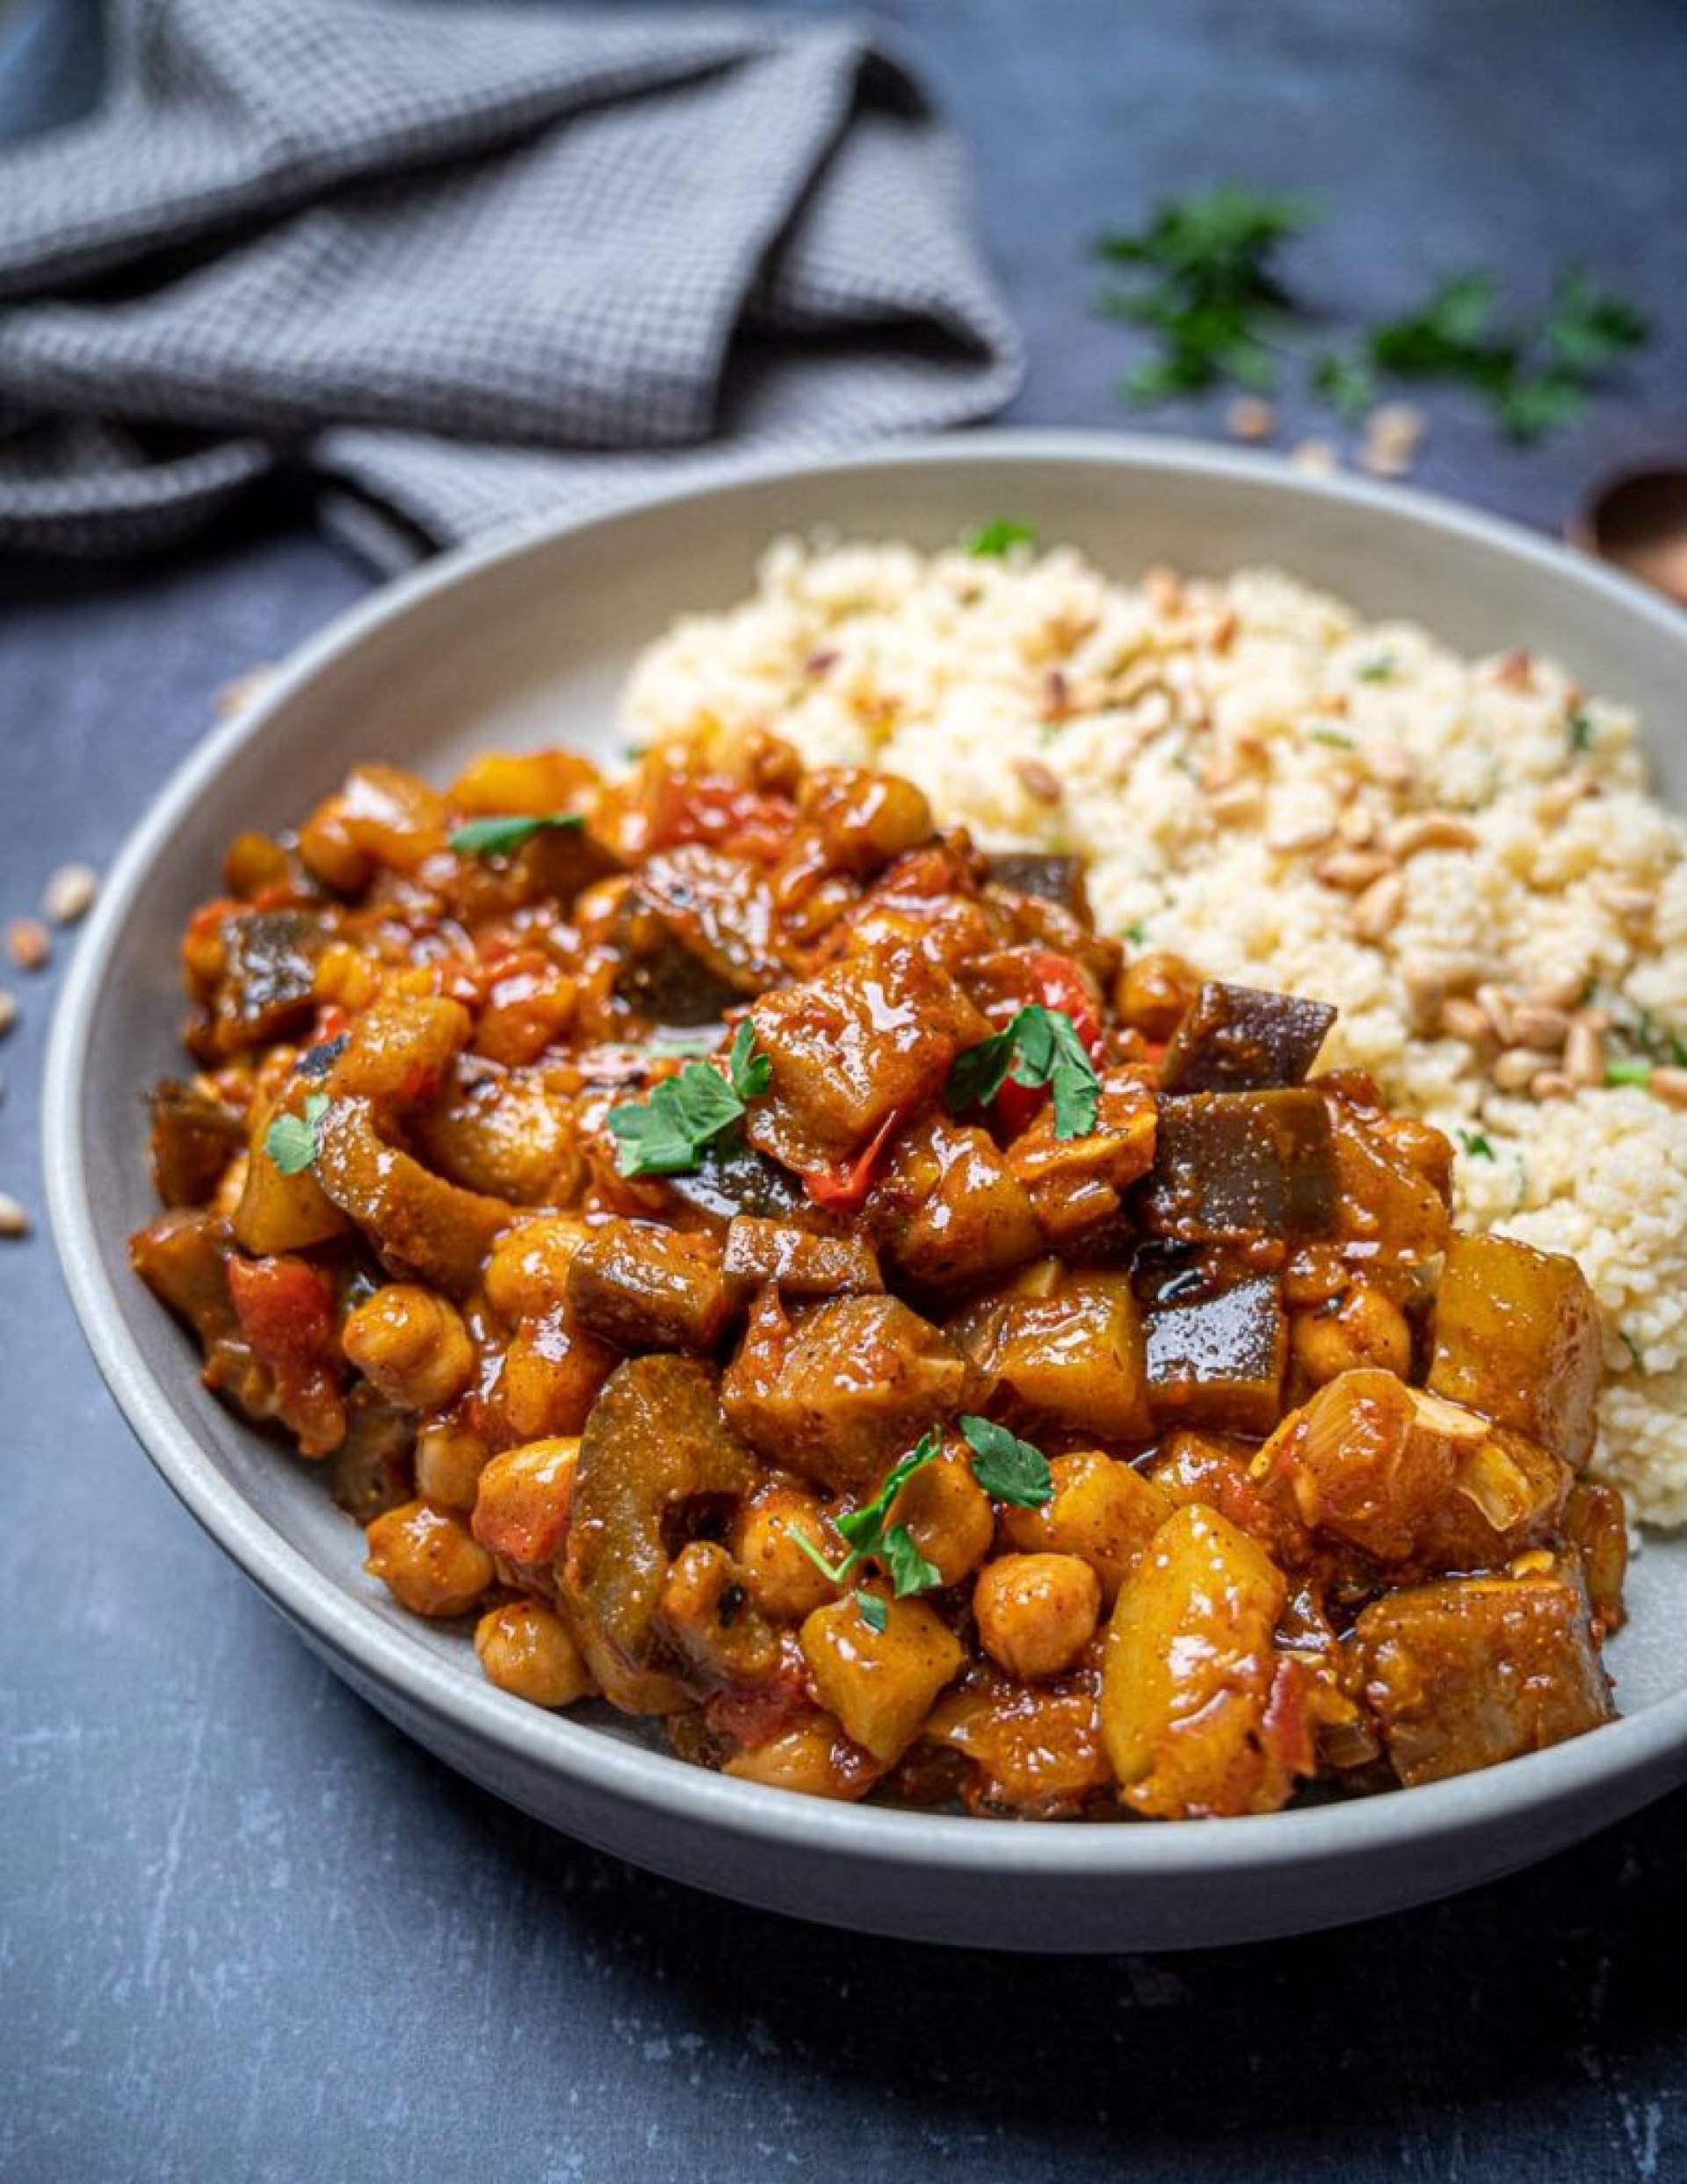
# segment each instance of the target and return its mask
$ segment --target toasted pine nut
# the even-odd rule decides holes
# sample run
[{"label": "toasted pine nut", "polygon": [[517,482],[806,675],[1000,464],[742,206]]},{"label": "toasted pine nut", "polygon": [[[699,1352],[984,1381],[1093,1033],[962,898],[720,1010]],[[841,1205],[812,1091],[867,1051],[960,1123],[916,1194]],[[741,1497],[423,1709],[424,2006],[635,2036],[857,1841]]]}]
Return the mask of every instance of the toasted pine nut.
[{"label": "toasted pine nut", "polygon": [[1385,843],[1392,855],[1405,858],[1427,849],[1473,848],[1479,839],[1474,829],[1453,814],[1441,812],[1427,812],[1401,818],[1387,829]]},{"label": "toasted pine nut", "polygon": [[1668,1104],[1676,1108],[1687,1108],[1687,1069],[1672,1066],[1661,1066],[1654,1068],[1649,1080],[1649,1089]]},{"label": "toasted pine nut", "polygon": [[30,1234],[32,1226],[29,1216],[20,1203],[7,1193],[0,1192],[0,1238],[21,1239]]},{"label": "toasted pine nut", "polygon": [[7,1035],[16,1023],[18,1012],[17,1002],[13,995],[4,988],[0,988],[0,1038]]},{"label": "toasted pine nut", "polygon": [[1314,818],[1286,822],[1267,830],[1266,840],[1268,847],[1278,854],[1293,854],[1316,849],[1328,840],[1333,829],[1331,820]]},{"label": "toasted pine nut", "polygon": [[1183,580],[1177,571],[1163,566],[1154,566],[1146,570],[1141,580],[1143,591],[1150,606],[1159,613],[1172,614],[1181,610],[1184,597]]},{"label": "toasted pine nut", "polygon": [[1326,853],[1314,866],[1314,876],[1325,885],[1348,892],[1358,892],[1394,868],[1391,858],[1379,852],[1356,849],[1350,849]]},{"label": "toasted pine nut", "polygon": [[1586,986],[1585,977],[1581,973],[1567,971],[1538,981],[1530,990],[1527,998],[1529,1002],[1563,1010],[1574,1009],[1580,1002]]},{"label": "toasted pine nut", "polygon": [[94,868],[85,864],[74,863],[61,866],[50,876],[43,893],[42,907],[45,915],[54,925],[70,925],[83,916],[95,900],[99,882]]},{"label": "toasted pine nut", "polygon": [[1230,402],[1226,413],[1226,428],[1231,438],[1246,442],[1262,441],[1271,438],[1277,427],[1277,412],[1273,404],[1259,397],[1242,395]]},{"label": "toasted pine nut", "polygon": [[1604,1044],[1602,1032],[1584,1020],[1577,1020],[1570,1025],[1564,1049],[1564,1065],[1566,1072],[1576,1084],[1591,1086],[1604,1084],[1605,1073]]},{"label": "toasted pine nut", "polygon": [[1372,777],[1384,785],[1402,788],[1409,785],[1416,772],[1415,762],[1402,746],[1384,741],[1365,743],[1363,755]]},{"label": "toasted pine nut", "polygon": [[1355,848],[1363,848],[1372,841],[1378,829],[1375,814],[1365,805],[1355,802],[1349,804],[1338,816],[1337,831],[1344,842]]},{"label": "toasted pine nut", "polygon": [[1212,793],[1208,799],[1208,811],[1220,823],[1249,822],[1256,817],[1261,808],[1263,792],[1258,783],[1241,780]]},{"label": "toasted pine nut", "polygon": [[1059,804],[1063,799],[1063,786],[1059,777],[1044,762],[1033,756],[1018,756],[1012,761],[1014,770],[1029,796],[1046,804]]},{"label": "toasted pine nut", "polygon": [[1405,906],[1404,878],[1396,871],[1390,871],[1371,883],[1354,902],[1352,927],[1357,937],[1369,942],[1380,941],[1398,922]]},{"label": "toasted pine nut", "polygon": [[1512,1014],[1516,1039],[1524,1045],[1544,1050],[1560,1049],[1568,1033],[1569,1021],[1564,1011],[1526,1002],[1515,1005]]},{"label": "toasted pine nut", "polygon": [[1482,983],[1476,987],[1474,998],[1484,1011],[1495,1033],[1504,1045],[1516,1045],[1517,1037],[1510,998],[1503,988],[1494,983]]},{"label": "toasted pine nut", "polygon": [[1484,1010],[1473,1000],[1455,996],[1444,1001],[1440,1014],[1440,1028],[1446,1034],[1475,1046],[1492,1044],[1495,1037],[1493,1025]]},{"label": "toasted pine nut", "polygon": [[1502,1090],[1520,1091],[1529,1085],[1539,1074],[1554,1070],[1557,1059],[1555,1055],[1524,1047],[1513,1046],[1502,1052],[1494,1063],[1491,1073],[1494,1084]]},{"label": "toasted pine nut", "polygon": [[46,927],[37,918],[19,917],[12,920],[6,929],[6,947],[11,960],[21,970],[39,970],[46,965],[51,954],[51,941]]},{"label": "toasted pine nut", "polygon": [[1651,891],[1604,884],[1595,890],[1607,908],[1623,922],[1641,922],[1650,917],[1655,907],[1655,896]]},{"label": "toasted pine nut", "polygon": [[1538,1100],[1572,1096],[1576,1089],[1574,1081],[1562,1070],[1546,1069],[1539,1072],[1530,1080],[1530,1092]]}]

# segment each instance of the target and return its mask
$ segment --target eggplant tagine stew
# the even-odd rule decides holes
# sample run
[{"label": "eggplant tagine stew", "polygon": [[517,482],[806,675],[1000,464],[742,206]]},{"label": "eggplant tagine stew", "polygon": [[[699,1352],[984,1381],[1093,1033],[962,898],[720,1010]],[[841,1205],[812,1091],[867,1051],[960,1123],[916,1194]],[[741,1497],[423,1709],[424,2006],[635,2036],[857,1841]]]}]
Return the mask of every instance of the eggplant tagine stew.
[{"label": "eggplant tagine stew", "polygon": [[242,835],[184,940],[192,1072],[153,1095],[152,1161],[164,1211],[132,1240],[138,1273],[199,1338],[206,1386],[291,1439],[366,1531],[368,1570],[413,1614],[464,1619],[491,1682],[547,1709],[596,1700],[660,1722],[677,1754],[743,1780],[818,1795],[1038,1819],[1230,1816],[1473,1770],[1588,1730],[1612,1710],[1600,1648],[1620,1619],[1626,1530],[1618,1494],[1584,1478],[1603,1366],[1593,1300],[1571,1260],[1451,1228],[1448,1141],[1385,1107],[1362,1073],[1313,1074],[1332,1011],[1312,1000],[1205,982],[1182,961],[1098,938],[1071,860],[981,855],[903,780],[858,770],[803,770],[786,746],[762,738],[734,776],[690,771],[671,749],[612,781],[568,752],[481,757],[445,793],[387,764],[363,765],[291,835]]}]

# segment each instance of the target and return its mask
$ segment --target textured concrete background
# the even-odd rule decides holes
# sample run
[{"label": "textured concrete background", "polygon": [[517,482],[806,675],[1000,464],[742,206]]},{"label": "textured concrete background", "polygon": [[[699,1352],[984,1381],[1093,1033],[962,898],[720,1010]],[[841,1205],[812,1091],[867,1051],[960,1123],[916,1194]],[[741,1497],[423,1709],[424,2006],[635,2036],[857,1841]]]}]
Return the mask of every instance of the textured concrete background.
[{"label": "textured concrete background", "polygon": [[[41,1240],[0,1248],[0,2174],[10,2179],[654,2179],[1054,2180],[1659,2178],[1687,2176],[1687,1996],[1659,1975],[1687,1920],[1686,1797],[1531,1873],[1431,1910],[1348,1933],[1244,1952],[1044,1963],[860,1941],[737,1911],[639,1876],[536,1827],[442,1770],[329,1679],[167,1497],[99,1390]],[[1611,462],[1687,444],[1687,249],[1682,238],[1687,18],[1675,0],[1552,5],[1503,0],[907,1],[881,10],[971,143],[986,229],[1032,349],[1019,421],[1109,424],[1126,338],[1086,316],[1082,238],[1156,192],[1227,177],[1314,191],[1333,215],[1301,263],[1337,318],[1405,307],[1436,271],[1497,262],[1533,293],[1575,258],[1642,295],[1666,336],[1582,430],[1528,455],[1499,447],[1474,413],[1439,401],[1423,481],[1547,526]],[[0,915],[25,907],[64,856],[107,858],[145,798],[206,725],[218,683],[293,644],[365,589],[364,574],[277,510],[213,550],[148,571],[0,576]],[[87,0],[30,0],[0,24],[0,134],[39,125],[91,95],[98,62]],[[33,1150],[47,979],[25,987],[25,1025],[1,1051],[0,1185],[39,1204]],[[1210,431],[1211,405],[1149,422]]]}]

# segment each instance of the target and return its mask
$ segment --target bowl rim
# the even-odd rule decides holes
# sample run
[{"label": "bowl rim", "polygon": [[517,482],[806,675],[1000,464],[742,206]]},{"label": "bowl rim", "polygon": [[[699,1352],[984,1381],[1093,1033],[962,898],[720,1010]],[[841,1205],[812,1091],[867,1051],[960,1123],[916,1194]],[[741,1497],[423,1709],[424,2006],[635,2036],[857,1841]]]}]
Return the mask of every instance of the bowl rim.
[{"label": "bowl rim", "polygon": [[469,578],[568,536],[586,536],[662,509],[743,488],[862,471],[1028,463],[1229,480],[1308,501],[1336,501],[1430,536],[1457,539],[1572,582],[1681,647],[1687,667],[1687,617],[1632,581],[1521,526],[1415,488],[1306,474],[1277,456],[1141,434],[994,428],[946,438],[892,440],[826,456],[725,462],[583,517],[528,521],[443,554],[343,611],[292,654],[272,679],[187,753],[126,838],[81,937],[54,1014],[44,1075],[43,1161],[49,1220],[74,1308],[107,1387],[165,1484],[264,1595],[329,1655],[395,1697],[518,1764],[554,1773],[581,1790],[757,1845],[907,1869],[1062,1880],[1275,1873],[1455,1839],[1687,1763],[1687,1689],[1569,1741],[1469,1775],[1362,1799],[1198,1823],[1054,1826],[823,1801],[713,1773],[496,1691],[463,1658],[443,1658],[339,1586],[270,1527],[199,1443],[147,1363],[100,1256],[100,1226],[90,1198],[82,1120],[89,1045],[114,944],[140,886],[168,853],[178,821],[235,755],[259,738],[293,695],[373,633]]}]

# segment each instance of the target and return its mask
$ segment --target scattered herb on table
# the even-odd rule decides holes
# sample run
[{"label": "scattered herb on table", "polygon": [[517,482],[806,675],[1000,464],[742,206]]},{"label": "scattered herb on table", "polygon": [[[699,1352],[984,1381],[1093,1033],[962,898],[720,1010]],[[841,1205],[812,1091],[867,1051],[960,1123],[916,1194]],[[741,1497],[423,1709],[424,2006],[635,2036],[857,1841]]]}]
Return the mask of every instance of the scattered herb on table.
[{"label": "scattered herb on table", "polygon": [[1097,298],[1099,310],[1149,330],[1156,338],[1159,352],[1128,375],[1120,389],[1126,401],[1140,405],[1230,382],[1259,391],[1275,386],[1278,372],[1271,336],[1295,308],[1278,266],[1281,248],[1310,224],[1314,215],[1301,200],[1221,186],[1180,199],[1162,200],[1144,228],[1097,236],[1092,249],[1113,276]]},{"label": "scattered herb on table", "polygon": [[753,1052],[754,1028],[748,1017],[739,1025],[728,1056],[726,1074],[709,1061],[690,1060],[675,1077],[655,1088],[646,1102],[625,1104],[610,1111],[607,1126],[618,1142],[618,1161],[621,1175],[630,1177],[684,1174],[696,1170],[706,1150],[743,1120],[749,1101],[766,1090],[772,1073],[770,1058]]},{"label": "scattered herb on table", "polygon": [[1005,558],[1015,547],[1034,549],[1039,542],[1039,532],[1034,525],[1017,519],[1002,517],[983,524],[966,535],[962,541],[964,550],[974,558]]},{"label": "scattered herb on table", "polygon": [[450,848],[460,855],[489,857],[513,855],[539,833],[550,831],[574,831],[584,826],[583,815],[576,813],[560,813],[542,815],[491,815],[471,821],[454,831],[450,838]]},{"label": "scattered herb on table", "polygon": [[1504,434],[1525,444],[1575,422],[1604,375],[1650,340],[1649,322],[1634,305],[1574,270],[1560,277],[1546,310],[1531,319],[1501,319],[1499,286],[1488,272],[1471,270],[1440,282],[1419,307],[1373,327],[1354,343],[1307,358],[1303,333],[1314,316],[1289,287],[1280,264],[1283,249],[1313,225],[1317,215],[1304,200],[1225,186],[1159,204],[1143,228],[1099,235],[1091,249],[1113,276],[1097,296],[1097,308],[1153,335],[1156,350],[1122,382],[1123,399],[1140,406],[1228,384],[1256,390],[1276,385],[1283,358],[1305,360],[1307,390],[1353,423],[1376,408],[1387,379],[1461,385],[1484,401]]},{"label": "scattered herb on table", "polygon": [[989,1103],[1008,1080],[1030,1088],[1049,1086],[1053,1097],[1055,1137],[1064,1139],[1088,1134],[1096,1128],[1100,1078],[1070,1017],[1060,1010],[1032,1003],[1021,1009],[1007,1027],[960,1054],[952,1070],[945,1099],[952,1114]]},{"label": "scattered herb on table", "polygon": [[305,1098],[301,1116],[286,1113],[274,1117],[266,1131],[264,1142],[265,1153],[275,1168],[284,1175],[293,1176],[311,1168],[318,1153],[320,1127],[330,1103],[327,1093],[313,1092]]}]

